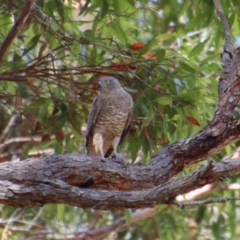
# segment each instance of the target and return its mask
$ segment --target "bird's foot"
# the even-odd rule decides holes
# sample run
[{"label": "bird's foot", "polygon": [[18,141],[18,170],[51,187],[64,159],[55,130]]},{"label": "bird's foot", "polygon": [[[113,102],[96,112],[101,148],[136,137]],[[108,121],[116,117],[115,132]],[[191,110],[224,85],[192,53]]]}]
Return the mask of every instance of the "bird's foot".
[{"label": "bird's foot", "polygon": [[124,155],[122,153],[119,153],[112,155],[112,160],[115,162],[123,164],[124,162]]}]

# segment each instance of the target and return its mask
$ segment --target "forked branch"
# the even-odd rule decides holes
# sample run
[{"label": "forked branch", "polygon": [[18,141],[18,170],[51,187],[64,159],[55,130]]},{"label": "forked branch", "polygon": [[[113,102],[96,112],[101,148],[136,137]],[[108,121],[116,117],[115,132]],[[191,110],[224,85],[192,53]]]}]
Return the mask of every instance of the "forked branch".
[{"label": "forked branch", "polygon": [[19,17],[16,21],[5,39],[0,47],[0,65],[2,64],[4,57],[8,49],[11,44],[22,28],[24,24],[28,18],[30,14],[33,7],[35,1],[33,0],[26,0],[25,6],[24,7]]}]

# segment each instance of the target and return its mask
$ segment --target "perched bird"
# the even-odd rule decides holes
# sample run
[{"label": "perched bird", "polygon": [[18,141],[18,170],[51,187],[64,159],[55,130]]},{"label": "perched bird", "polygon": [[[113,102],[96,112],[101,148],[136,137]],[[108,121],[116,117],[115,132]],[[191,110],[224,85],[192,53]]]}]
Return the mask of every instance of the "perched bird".
[{"label": "perched bird", "polygon": [[103,158],[108,158],[113,152],[117,159],[117,148],[122,142],[124,138],[127,134],[130,128],[132,118],[133,106],[133,102],[132,98],[122,87],[119,82],[115,77],[109,76],[104,76],[99,79],[98,85],[100,89],[99,94],[95,98],[93,102],[92,107],[88,119],[86,134],[86,147],[88,155],[99,156]]}]

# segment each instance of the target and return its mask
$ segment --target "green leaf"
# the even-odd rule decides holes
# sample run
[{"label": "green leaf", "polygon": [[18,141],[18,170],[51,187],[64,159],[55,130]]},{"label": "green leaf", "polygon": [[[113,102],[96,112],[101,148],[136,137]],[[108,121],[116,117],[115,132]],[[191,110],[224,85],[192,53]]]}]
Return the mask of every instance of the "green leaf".
[{"label": "green leaf", "polygon": [[128,1],[124,0],[113,0],[111,3],[113,7],[115,12],[119,14],[123,14],[127,12],[129,10],[133,9],[131,4]]},{"label": "green leaf", "polygon": [[44,5],[44,1],[36,1],[36,3],[35,3],[39,8],[43,9]]},{"label": "green leaf", "polygon": [[21,83],[19,83],[17,87],[16,91],[19,92],[22,98],[26,98],[30,96],[29,95],[28,89],[26,85],[27,84]]},{"label": "green leaf", "polygon": [[56,139],[52,139],[49,141],[41,142],[37,143],[36,142],[32,148],[31,146],[31,151],[39,151],[39,149],[43,149],[51,146],[52,147],[56,141],[54,140]]},{"label": "green leaf", "polygon": [[131,152],[130,156],[131,154],[132,163],[134,163],[138,155],[138,153],[141,147],[141,144],[139,140],[138,142],[138,138],[137,140],[135,136],[135,138],[131,138],[131,136],[129,136],[131,146],[129,150]]},{"label": "green leaf", "polygon": [[25,115],[27,113],[33,113],[38,111],[40,107],[48,103],[49,103],[49,99],[47,98],[41,97],[33,101],[26,107],[25,107],[24,111]]},{"label": "green leaf", "polygon": [[13,66],[20,65],[15,63],[19,63],[22,58],[22,56],[17,53],[14,53],[13,56]]},{"label": "green leaf", "polygon": [[109,5],[107,0],[102,0],[101,12],[100,13],[100,18],[103,19],[109,11]]},{"label": "green leaf", "polygon": [[183,3],[182,5],[181,3],[181,8],[178,15],[179,17],[180,18],[185,12],[186,14],[186,10],[190,7],[191,3],[191,1],[189,0],[184,0]]},{"label": "green leaf", "polygon": [[54,1],[56,9],[60,16],[63,24],[65,19],[64,14],[64,10],[66,7],[67,6],[63,7],[64,5],[63,6],[63,1],[61,0],[56,0]]},{"label": "green leaf", "polygon": [[75,131],[79,133],[81,128],[80,129],[82,121],[81,120],[81,116],[76,112],[72,112],[72,113],[67,115],[66,117],[66,121],[69,122],[74,129]]},{"label": "green leaf", "polygon": [[63,204],[57,204],[57,219],[60,221],[64,220],[63,219],[65,209],[65,205]]},{"label": "green leaf", "polygon": [[138,29],[138,27],[127,20],[128,19],[121,18],[120,22],[123,27],[125,28]]},{"label": "green leaf", "polygon": [[198,55],[202,52],[206,44],[209,40],[209,38],[206,39],[206,40],[196,45],[189,54],[189,57],[194,57],[192,56]]},{"label": "green leaf", "polygon": [[164,204],[159,204],[155,206],[156,211],[158,212],[162,212],[162,210],[167,206]]},{"label": "green leaf", "polygon": [[45,11],[47,15],[53,17],[54,19],[55,8],[56,10],[55,3],[54,1],[45,1],[44,8]]},{"label": "green leaf", "polygon": [[139,91],[138,89],[134,89],[126,87],[123,88],[128,92],[133,93],[135,93]]},{"label": "green leaf", "polygon": [[[181,98],[182,99],[191,103],[193,103],[199,100],[199,94],[201,93],[193,91],[188,91],[190,92],[186,92],[182,93]],[[193,110],[195,110],[194,108]]]},{"label": "green leaf", "polygon": [[93,65],[97,64],[96,63],[97,53],[97,51],[96,47],[92,47],[94,48],[90,51],[89,60],[89,62]]},{"label": "green leaf", "polygon": [[229,145],[225,147],[225,151],[226,151],[228,157],[230,157],[232,153],[231,145],[230,147]]},{"label": "green leaf", "polygon": [[32,50],[39,42],[39,40],[41,36],[41,34],[38,34],[36,35],[32,38],[30,40],[26,46],[25,50],[23,52],[22,56],[26,55],[26,54]]},{"label": "green leaf", "polygon": [[55,142],[54,147],[54,152],[57,154],[62,154],[63,153],[63,149],[62,142]]},{"label": "green leaf", "polygon": [[171,99],[168,97],[161,97],[156,100],[159,104],[164,105],[168,105],[172,106],[172,99]]},{"label": "green leaf", "polygon": [[235,18],[236,14],[237,13],[232,13],[228,19],[229,19],[229,25],[230,29],[231,29],[234,23]]},{"label": "green leaf", "polygon": [[112,24],[111,28],[111,32],[112,31],[114,36],[124,45],[126,45],[127,41],[126,35],[125,34],[121,27],[117,24]]},{"label": "green leaf", "polygon": [[159,49],[155,51],[154,54],[157,58],[157,62],[159,63],[163,61],[165,59],[165,55],[166,51],[165,49]]},{"label": "green leaf", "polygon": [[159,40],[154,37],[155,38],[153,38],[149,41],[148,41],[146,45],[140,48],[139,53],[139,55],[143,55],[144,54],[148,51],[149,51],[149,49],[155,46],[157,46]]},{"label": "green leaf", "polygon": [[147,115],[149,111],[149,109],[143,102],[140,106],[141,110],[144,115]]},{"label": "green leaf", "polygon": [[196,72],[197,71],[188,64],[184,62],[183,61],[180,65],[180,69],[184,70],[192,74],[195,74]]},{"label": "green leaf", "polygon": [[126,223],[127,226],[130,226],[132,215],[131,210],[129,209],[125,209],[124,211]]}]

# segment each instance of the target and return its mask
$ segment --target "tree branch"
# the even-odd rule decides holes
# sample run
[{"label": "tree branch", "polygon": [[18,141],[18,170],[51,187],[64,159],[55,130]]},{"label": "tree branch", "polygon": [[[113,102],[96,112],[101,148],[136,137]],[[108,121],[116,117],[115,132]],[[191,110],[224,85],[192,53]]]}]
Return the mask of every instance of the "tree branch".
[{"label": "tree branch", "polygon": [[30,14],[35,1],[33,0],[26,0],[26,2],[21,14],[14,24],[12,28],[5,39],[0,47],[0,66],[2,63],[7,50],[13,41],[14,39],[22,28],[24,24],[28,18]]},{"label": "tree branch", "polygon": [[[157,204],[167,204],[172,202],[177,195],[186,193],[190,191],[210,183],[218,181],[224,177],[228,177],[240,173],[240,159],[230,160],[225,160],[210,169],[208,166],[200,169],[193,173],[186,176],[186,177],[169,182],[163,184],[146,190],[139,191],[124,191],[108,190],[86,189],[72,186],[56,178],[51,171],[45,157],[44,161],[37,162],[37,159],[26,161],[25,167],[29,168],[31,161],[36,164],[30,167],[37,169],[39,174],[35,176],[29,174],[28,169],[24,169],[26,175],[30,176],[27,178],[17,172],[22,170],[20,162],[14,169],[8,169],[8,175],[10,175],[7,180],[1,177],[0,186],[0,203],[14,206],[23,207],[41,206],[48,203],[68,203],[69,205],[76,206],[83,208],[106,209],[140,208],[153,206]],[[83,169],[80,168],[74,169],[79,173],[84,170],[84,166],[89,166],[89,159],[84,158]],[[65,168],[71,168],[75,161],[65,163]],[[44,165],[47,170],[39,169],[37,168]],[[55,172],[59,167],[55,166]],[[4,171],[2,167],[0,171]],[[0,164],[5,165],[6,163]]]},{"label": "tree branch", "polygon": [[17,82],[26,82],[29,80],[25,77],[12,76],[1,74],[0,75],[0,81],[4,81]]},{"label": "tree branch", "polygon": [[219,100],[216,106],[214,117],[212,122],[211,125],[216,125],[220,122],[224,122],[227,123],[233,120],[234,118],[234,110],[236,107],[240,97],[240,50],[236,51],[236,55],[229,65],[222,70],[221,76],[219,80]]},{"label": "tree branch", "polygon": [[222,7],[221,9],[221,5],[219,1],[220,0],[213,0],[215,7],[215,8],[220,19],[222,23],[224,35],[225,40],[224,51],[222,57],[223,62],[224,66],[228,64],[229,62],[229,60],[231,60],[233,56],[234,49],[230,34],[230,31],[227,19],[223,12]]},{"label": "tree branch", "polygon": [[5,148],[14,143],[16,144],[17,143],[22,143],[20,144],[29,143],[34,143],[39,142],[43,139],[41,137],[37,136],[33,137],[20,137],[12,138],[8,140],[7,139],[4,143],[0,144],[0,151],[1,153],[4,149]]},{"label": "tree branch", "polygon": [[209,204],[216,203],[224,203],[228,201],[237,201],[235,200],[239,201],[240,199],[239,197],[224,197],[220,198],[213,198],[200,200],[188,201],[184,201],[180,202],[176,201],[173,201],[173,205],[174,204],[180,207],[180,208],[184,208],[186,206],[196,206]]},{"label": "tree branch", "polygon": [[21,117],[19,114],[14,114],[9,121],[7,125],[3,131],[2,132],[0,136],[0,143],[2,143],[7,137],[12,130],[13,127],[17,125],[20,121]]},{"label": "tree branch", "polygon": [[[229,93],[228,88],[234,86],[233,81],[239,77],[239,67],[238,65],[239,57],[235,57],[235,64],[233,59],[234,55],[234,47],[231,39],[229,26],[227,19],[222,10],[219,0],[213,0],[217,13],[222,23],[224,35],[225,43],[223,48],[223,52],[221,56],[223,64],[223,70],[219,79],[219,88],[218,86],[219,97],[223,101],[219,101],[216,107],[215,116],[214,120],[212,124],[215,124],[222,120],[222,121],[227,122],[233,120],[233,110],[235,109],[234,105],[228,103],[231,101],[232,96],[227,94]],[[236,88],[234,94],[238,94],[239,89]],[[239,48],[236,54],[239,55]],[[222,106],[226,103],[225,107]],[[221,110],[225,110],[222,113]]]},{"label": "tree branch", "polygon": [[[141,190],[150,188],[166,182],[174,176],[182,171],[184,167],[189,166],[203,160],[217,152],[225,146],[240,139],[240,122],[236,122],[228,125],[219,123],[218,127],[206,127],[201,131],[190,138],[179,141],[169,145],[159,153],[153,157],[148,164],[144,165],[119,164],[115,162],[107,160],[103,160],[98,157],[94,157],[76,154],[54,155],[42,158],[29,159],[18,163],[9,162],[1,164],[0,173],[0,179],[14,181],[18,181],[23,179],[40,181],[45,178],[44,173],[51,171],[51,179],[56,179],[64,181],[71,185],[78,186],[86,186],[98,189],[125,190]],[[11,173],[13,169],[15,169],[14,179]]]},{"label": "tree branch", "polygon": [[[120,218],[112,223],[112,224],[105,226],[99,228],[94,230],[89,230],[88,232],[80,233],[81,234],[78,233],[74,234],[75,239],[88,239],[95,240],[100,239],[110,233],[110,232],[117,231],[121,228],[126,225],[127,222],[125,217],[122,217]],[[136,211],[131,215],[130,224],[132,224],[141,220],[152,216],[157,213],[155,208],[146,208],[140,210],[140,209]]]}]

